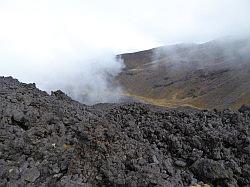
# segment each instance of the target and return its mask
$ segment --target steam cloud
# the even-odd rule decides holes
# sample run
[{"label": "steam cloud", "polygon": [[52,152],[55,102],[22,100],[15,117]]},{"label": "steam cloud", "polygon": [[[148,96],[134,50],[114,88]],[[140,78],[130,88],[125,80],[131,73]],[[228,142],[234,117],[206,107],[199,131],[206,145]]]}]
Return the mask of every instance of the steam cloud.
[{"label": "steam cloud", "polygon": [[[98,54],[98,52],[88,52],[85,55],[86,46],[82,50],[78,49],[80,52],[72,54],[60,51],[53,53],[53,56],[49,57],[45,55],[42,50],[38,57],[27,54],[25,56],[13,55],[13,53],[8,53],[8,49],[2,48],[0,54],[2,60],[0,74],[7,76],[12,76],[19,79],[20,81],[29,83],[34,81],[39,88],[48,92],[55,90],[60,89],[66,93],[74,99],[87,104],[93,104],[103,102],[117,102],[121,96],[122,90],[118,84],[113,84],[114,77],[121,71],[123,64],[121,59],[117,59],[113,53],[107,52],[103,52],[103,54]],[[88,56],[89,54],[94,56]]]},{"label": "steam cloud", "polygon": [[35,82],[39,88],[48,91],[61,89],[75,99],[90,104],[102,102],[118,101],[122,89],[117,85],[111,84],[112,80],[121,70],[123,66],[122,61],[115,58],[115,54],[136,51],[168,44],[187,42],[203,42],[227,35],[241,35],[245,33],[250,33],[249,15],[249,0],[208,0],[204,1],[196,0],[185,1],[181,0],[174,1],[170,0],[147,1],[137,0],[117,1],[113,0],[101,1],[96,0],[88,1],[75,0],[71,1],[59,0],[0,0],[0,76],[12,76],[24,82]]},{"label": "steam cloud", "polygon": [[[46,8],[47,3],[30,1],[24,1],[20,3],[17,1],[4,2],[0,1],[0,22],[2,29],[0,31],[0,74],[6,76],[13,76],[23,82],[35,82],[39,88],[48,92],[60,89],[66,93],[74,99],[87,104],[93,104],[101,102],[114,102],[118,101],[121,94],[121,89],[118,84],[114,85],[112,82],[114,78],[121,70],[123,66],[122,60],[116,58],[115,51],[105,46],[104,41],[98,38],[106,28],[95,22],[94,18],[82,16],[79,12],[68,11],[69,15],[65,14],[65,9],[60,11],[53,9],[51,11]],[[86,22],[88,27],[90,22],[93,25],[91,29],[83,26]]]},{"label": "steam cloud", "polygon": [[243,37],[225,37],[216,39],[208,42],[202,43],[185,43],[174,45],[165,46],[157,48],[153,51],[152,59],[153,63],[153,68],[158,68],[160,64],[165,64],[168,69],[175,70],[182,68],[188,68],[195,69],[204,68],[210,64],[215,61],[223,61],[223,59],[231,62],[236,66],[240,66],[242,62],[245,63],[249,63],[250,57],[250,35],[246,35]]}]

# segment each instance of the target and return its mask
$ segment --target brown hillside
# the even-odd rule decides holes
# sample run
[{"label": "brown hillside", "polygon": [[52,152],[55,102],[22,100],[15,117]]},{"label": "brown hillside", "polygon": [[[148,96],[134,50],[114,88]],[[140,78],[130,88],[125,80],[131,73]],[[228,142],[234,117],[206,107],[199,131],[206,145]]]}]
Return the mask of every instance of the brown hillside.
[{"label": "brown hillside", "polygon": [[134,97],[148,103],[157,105],[170,107],[183,106],[191,106],[201,108],[216,108],[220,109],[227,108],[237,108],[244,103],[250,104],[250,40],[216,40],[202,44],[181,44],[161,47],[134,53],[122,54],[121,56],[126,66],[121,74],[117,78],[123,87],[125,95]]}]

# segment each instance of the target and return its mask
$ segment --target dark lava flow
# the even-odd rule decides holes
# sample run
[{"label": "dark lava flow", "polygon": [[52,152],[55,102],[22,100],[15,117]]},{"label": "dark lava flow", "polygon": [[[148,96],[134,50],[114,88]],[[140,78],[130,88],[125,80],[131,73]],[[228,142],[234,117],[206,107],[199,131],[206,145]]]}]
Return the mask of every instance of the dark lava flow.
[{"label": "dark lava flow", "polygon": [[211,111],[191,109],[166,109],[138,103],[126,104],[100,104],[93,106],[87,106],[72,100],[61,91],[54,92],[50,95],[37,89],[34,84],[23,84],[10,77],[0,77],[0,186],[82,186],[86,187],[95,186],[187,186],[195,184],[209,184],[213,186],[250,186],[250,107],[242,106],[239,111],[226,110],[222,111],[215,110]]}]

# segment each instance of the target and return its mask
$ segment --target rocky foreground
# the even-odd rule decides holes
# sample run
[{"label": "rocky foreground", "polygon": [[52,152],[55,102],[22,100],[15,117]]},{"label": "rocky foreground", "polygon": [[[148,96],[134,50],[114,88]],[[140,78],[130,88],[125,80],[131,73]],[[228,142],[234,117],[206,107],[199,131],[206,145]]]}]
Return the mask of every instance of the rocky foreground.
[{"label": "rocky foreground", "polygon": [[212,186],[250,186],[250,107],[244,106],[238,111],[225,110],[221,111],[203,111],[191,109],[164,109],[142,104],[101,104],[93,106],[87,106],[72,100],[60,91],[54,92],[50,95],[37,89],[34,84],[23,84],[10,77],[0,77],[0,186],[82,186],[86,187],[97,186],[186,186],[198,184],[208,184]]}]

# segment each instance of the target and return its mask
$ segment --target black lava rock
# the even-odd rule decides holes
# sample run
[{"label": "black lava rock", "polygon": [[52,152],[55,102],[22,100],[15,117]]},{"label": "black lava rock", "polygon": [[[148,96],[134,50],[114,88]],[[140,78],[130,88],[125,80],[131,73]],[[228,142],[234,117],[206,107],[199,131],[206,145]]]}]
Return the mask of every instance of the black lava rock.
[{"label": "black lava rock", "polygon": [[61,91],[54,92],[50,95],[37,89],[34,84],[24,84],[10,77],[0,77],[0,186],[126,186],[188,186],[197,183],[205,183],[215,186],[250,186],[250,128],[249,109],[246,105],[237,111],[214,111],[191,109],[167,109],[139,103],[121,104],[100,104],[93,106],[88,106],[72,100]]}]

